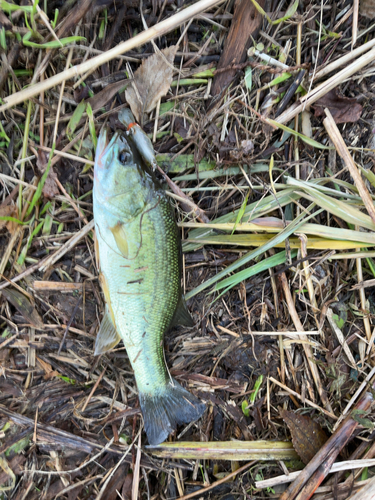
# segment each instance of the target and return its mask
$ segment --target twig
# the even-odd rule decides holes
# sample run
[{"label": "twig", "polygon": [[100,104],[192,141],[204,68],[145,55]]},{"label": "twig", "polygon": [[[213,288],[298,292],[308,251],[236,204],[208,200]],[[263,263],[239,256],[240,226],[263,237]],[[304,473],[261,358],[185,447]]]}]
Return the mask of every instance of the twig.
[{"label": "twig", "polygon": [[336,423],[334,426],[333,430],[334,432],[341,423],[348,413],[350,409],[357,400],[361,393],[372,378],[375,374],[375,367],[373,367],[369,374],[366,377],[358,388],[355,393],[351,398],[349,402]]},{"label": "twig", "polygon": [[64,255],[69,251],[83,238],[94,228],[94,219],[87,224],[79,231],[69,240],[56,252],[50,256],[46,261],[41,261],[44,263],[39,263],[39,270],[42,271],[46,270],[50,266],[51,266],[56,262]]},{"label": "twig", "polygon": [[370,479],[368,483],[364,485],[361,489],[357,491],[347,499],[350,500],[370,500],[374,498],[375,490],[375,477],[374,477]]},{"label": "twig", "polygon": [[173,182],[163,170],[157,165],[157,168],[164,178],[172,191],[172,193],[167,192],[170,196],[179,200],[182,206],[185,211],[189,212],[189,206],[193,211],[194,215],[203,223],[208,223],[210,222],[208,218],[205,214],[203,210],[198,207],[186,194],[182,192],[180,188]]},{"label": "twig", "polygon": [[233,477],[243,472],[250,467],[256,463],[256,461],[252,461],[236,470],[228,474],[228,475],[206,487],[194,492],[179,498],[178,500],[187,500],[196,496],[202,495],[204,493],[211,490],[221,484],[227,481]]},{"label": "twig", "polygon": [[335,333],[339,342],[343,349],[348,359],[350,365],[352,369],[357,369],[357,365],[350,349],[340,329],[335,322],[333,316],[333,312],[331,308],[328,308],[327,313],[327,318],[332,329]]},{"label": "twig", "polygon": [[86,409],[88,404],[96,390],[106,371],[107,367],[104,367],[103,371],[101,372],[94,385],[89,395],[86,400],[82,409],[82,414]]},{"label": "twig", "polygon": [[[60,156],[76,161],[86,164],[89,164],[93,166],[96,163],[93,161],[88,159],[82,158],[78,156],[58,150],[55,149],[54,152],[55,155]],[[30,141],[31,144],[35,147],[44,151],[50,152],[52,148],[51,148],[44,146],[39,145]],[[53,163],[57,163],[55,162],[53,161]]]},{"label": "twig", "polygon": [[284,385],[272,377],[269,377],[269,380],[277,385],[283,389],[299,399],[306,404],[320,411],[331,418],[336,420],[337,418],[334,414],[328,411],[311,401],[303,397],[295,391]]},{"label": "twig", "polygon": [[[341,462],[334,463],[331,468],[329,472],[331,474],[337,472],[363,468],[364,467],[371,467],[375,466],[375,459],[363,459],[361,460],[349,460]],[[297,478],[300,475],[301,471],[297,471],[295,472],[291,472],[287,475],[282,475],[264,480],[258,481],[255,482],[255,487],[264,489],[272,487],[279,484],[283,484],[291,482]]]},{"label": "twig", "polygon": [[140,471],[141,449],[141,434],[139,430],[138,435],[138,443],[136,459],[133,476],[132,493],[132,500],[138,500],[139,481],[140,479]]}]

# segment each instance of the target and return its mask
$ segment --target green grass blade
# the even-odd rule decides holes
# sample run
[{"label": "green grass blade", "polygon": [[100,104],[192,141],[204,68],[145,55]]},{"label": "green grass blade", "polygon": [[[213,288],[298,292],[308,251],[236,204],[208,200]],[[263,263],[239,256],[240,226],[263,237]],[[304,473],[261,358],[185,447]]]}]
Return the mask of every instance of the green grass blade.
[{"label": "green grass blade", "polygon": [[[281,251],[272,256],[267,258],[262,261],[257,263],[252,266],[237,273],[221,281],[215,285],[214,290],[220,290],[226,287],[226,291],[227,291],[234,286],[247,279],[253,276],[276,266],[285,263],[286,259],[286,251]],[[298,250],[294,250],[290,253],[292,258],[296,257]]]},{"label": "green grass blade", "polygon": [[334,149],[333,147],[325,146],[318,142],[300,133],[299,133],[292,129],[269,118],[265,119],[272,125],[299,138],[306,143],[312,147],[325,150]]},{"label": "green grass blade", "polygon": [[78,36],[74,36],[63,38],[59,40],[55,40],[53,41],[40,44],[33,42],[29,42],[32,35],[31,30],[22,38],[22,42],[25,46],[40,49],[53,49],[60,48],[71,43],[83,41],[87,41],[85,37]]},{"label": "green grass blade", "polygon": [[38,201],[42,194],[43,187],[46,181],[51,165],[51,163],[56,145],[53,143],[48,162],[45,172],[44,172],[40,181],[34,194],[31,202],[27,210],[26,215],[26,217],[30,215],[35,205]]},{"label": "green grass blade", "polygon": [[[293,188],[291,189],[285,189],[276,195],[270,195],[263,198],[262,200],[251,203],[247,206],[241,222],[246,218],[250,217],[252,219],[259,217],[278,209],[300,198],[300,196],[295,194]],[[214,233],[214,229],[202,227],[202,228],[195,229],[189,232],[189,241],[183,244],[183,251],[186,252],[192,251],[202,246],[199,242],[199,238],[206,237]],[[213,223],[234,223],[237,216],[238,210],[235,211],[220,217],[214,220]],[[197,240],[196,245],[191,241],[195,239]]]},{"label": "green grass blade", "polygon": [[[186,294],[186,299],[188,299],[207,288],[213,285],[227,275],[248,262],[274,247],[277,243],[281,243],[283,241],[296,231],[298,230],[303,223],[323,210],[319,210],[318,212],[306,216],[305,212],[302,213],[282,231],[262,246],[249,252],[230,265],[228,267]],[[308,207],[307,212],[312,210],[315,205],[314,203]]]},{"label": "green grass blade", "polygon": [[243,202],[239,211],[238,212],[236,220],[231,234],[235,233],[236,227],[241,220],[245,212],[248,200],[250,193],[250,191],[249,191],[246,196]]},{"label": "green grass blade", "polygon": [[295,0],[295,1],[287,10],[284,17],[283,15],[283,17],[272,22],[273,25],[276,25],[291,18],[295,13],[297,10],[299,4],[299,0]]},{"label": "green grass blade", "polygon": [[[325,210],[351,224],[360,226],[375,231],[375,225],[370,217],[348,203],[331,197],[310,186],[305,185],[302,192],[295,192],[308,199],[315,202]],[[294,183],[288,180],[286,181],[291,184]]]},{"label": "green grass blade", "polygon": [[68,123],[66,130],[67,135],[70,139],[72,137],[82,117],[86,107],[86,103],[83,99],[78,105],[74,111],[72,116]]},{"label": "green grass blade", "polygon": [[[210,169],[206,168],[204,172],[199,170],[199,180],[210,178],[215,178],[224,176],[227,177],[242,174],[242,171],[240,167],[232,167],[221,169],[215,169],[216,163],[214,162],[208,162],[204,163],[200,162],[199,167],[202,165],[203,168],[207,164]],[[268,170],[268,164],[256,164],[248,166],[246,164],[242,167],[245,172],[250,175],[251,174],[267,172]],[[197,176],[195,172],[190,174],[181,175],[174,177],[174,181],[197,181]],[[194,168],[194,164],[191,164],[189,160],[189,166],[184,168],[185,171],[188,168]],[[282,169],[278,168],[274,168],[275,171],[282,171]],[[193,155],[180,155],[183,156],[191,156],[193,160]],[[174,172],[172,164],[172,169],[169,170],[169,172]],[[165,156],[163,155],[157,155],[160,156]]]},{"label": "green grass blade", "polygon": [[97,143],[97,139],[95,127],[95,123],[92,109],[90,103],[87,103],[86,111],[89,118],[89,128],[92,141],[92,142],[96,151]]}]

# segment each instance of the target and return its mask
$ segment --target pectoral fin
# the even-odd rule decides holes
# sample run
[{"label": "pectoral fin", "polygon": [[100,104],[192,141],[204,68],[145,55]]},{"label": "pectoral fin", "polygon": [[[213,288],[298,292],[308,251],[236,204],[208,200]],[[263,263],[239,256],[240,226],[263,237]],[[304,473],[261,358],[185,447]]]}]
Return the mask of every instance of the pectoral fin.
[{"label": "pectoral fin", "polygon": [[180,297],[171,325],[171,327],[179,325],[190,327],[194,326],[194,322],[187,308],[184,298],[181,293]]},{"label": "pectoral fin", "polygon": [[110,228],[111,231],[114,237],[117,247],[121,254],[127,259],[129,258],[129,248],[127,235],[124,226],[121,222],[118,222],[115,227]]},{"label": "pectoral fin", "polygon": [[142,222],[141,224],[142,216],[138,216],[126,224],[120,221],[113,227],[109,227],[112,233],[119,251],[125,258],[131,260],[135,259],[138,254],[139,250],[141,246],[142,239],[141,230]]},{"label": "pectoral fin", "polygon": [[95,355],[102,354],[112,349],[120,342],[121,338],[117,332],[111,318],[111,316],[108,305],[106,305],[105,312],[96,338],[95,347]]}]

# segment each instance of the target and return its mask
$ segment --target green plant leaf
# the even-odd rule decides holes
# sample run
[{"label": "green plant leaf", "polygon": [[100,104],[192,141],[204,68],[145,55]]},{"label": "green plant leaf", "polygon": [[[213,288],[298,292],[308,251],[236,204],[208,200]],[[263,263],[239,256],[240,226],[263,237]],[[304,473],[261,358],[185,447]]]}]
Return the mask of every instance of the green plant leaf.
[{"label": "green plant leaf", "polygon": [[72,116],[68,123],[66,130],[67,135],[70,139],[73,136],[76,129],[82,117],[86,107],[86,103],[83,99],[78,105],[74,111]]},{"label": "green plant leaf", "polygon": [[245,212],[248,200],[250,194],[250,190],[245,197],[245,198],[238,212],[236,220],[231,234],[235,233],[236,227],[241,220]]},{"label": "green plant leaf", "polygon": [[291,18],[297,10],[299,2],[299,0],[295,0],[295,2],[290,6],[285,14],[286,15],[281,18],[273,21],[271,19],[263,9],[256,1],[257,0],[251,0],[257,10],[261,15],[265,16],[267,20],[271,25],[275,25],[280,23]]},{"label": "green plant leaf", "polygon": [[272,24],[275,25],[280,23],[289,19],[294,15],[297,10],[299,4],[299,0],[295,0],[295,2],[291,5],[290,5],[285,14],[283,17],[274,21],[272,21]]},{"label": "green plant leaf", "polygon": [[252,85],[252,70],[251,66],[247,66],[245,69],[245,77],[244,79],[246,88],[250,91],[251,91]]},{"label": "green plant leaf", "polygon": [[[311,186],[309,186],[304,183],[301,195],[310,200],[315,202],[325,210],[346,221],[347,223],[360,226],[375,231],[375,224],[369,216],[348,203],[334,198],[323,193]],[[288,184],[292,184],[295,182],[289,178],[287,179]],[[298,191],[296,191],[297,195]]]},{"label": "green plant leaf", "polygon": [[188,79],[180,79],[179,81],[177,80],[171,82],[171,87],[184,86],[197,85],[207,83],[208,81],[207,79],[197,78],[192,78]]},{"label": "green plant leaf", "polygon": [[83,41],[87,41],[85,37],[78,36],[74,36],[63,38],[59,40],[55,40],[41,44],[29,41],[33,33],[30,31],[26,33],[22,39],[22,43],[26,46],[34,48],[43,49],[53,49],[60,48],[71,43]]},{"label": "green plant leaf", "polygon": [[167,113],[173,109],[175,105],[175,101],[168,101],[164,103],[161,103],[159,112],[159,116],[161,116]]},{"label": "green plant leaf", "polygon": [[245,399],[242,403],[241,408],[242,406],[242,411],[245,416],[248,417],[250,416],[250,414],[248,406],[248,401],[246,400]]},{"label": "green plant leaf", "polygon": [[10,13],[18,10],[22,10],[24,12],[29,13],[31,14],[33,10],[33,6],[23,6],[12,4],[4,0],[0,0],[0,9],[2,9],[6,12],[10,14]]},{"label": "green plant leaf", "polygon": [[216,68],[214,67],[212,68],[210,68],[203,71],[199,71],[199,72],[194,74],[193,77],[196,78],[212,78],[215,76],[215,72]]},{"label": "green plant leaf", "polygon": [[264,377],[263,375],[260,375],[257,379],[254,385],[254,391],[251,393],[250,398],[250,402],[253,403],[254,403],[257,395],[262,384]]},{"label": "green plant leaf", "polygon": [[[252,266],[232,275],[216,284],[214,290],[220,290],[224,288],[226,292],[231,288],[255,275],[286,262],[286,251],[281,251],[272,256],[265,259],[257,263]],[[294,249],[291,253],[292,258],[296,257],[298,251]]]},{"label": "green plant leaf", "polygon": [[335,148],[331,147],[325,146],[318,142],[300,133],[299,133],[292,129],[269,118],[266,121],[278,128],[295,136],[299,138],[306,143],[312,147],[325,150],[333,149]]},{"label": "green plant leaf", "polygon": [[30,443],[31,433],[30,434],[26,436],[8,448],[5,453],[5,456],[9,456],[12,453],[18,454],[22,452],[29,444]]},{"label": "green plant leaf", "polygon": [[54,152],[56,145],[57,144],[53,143],[52,148],[50,152],[47,166],[45,172],[44,172],[40,181],[34,194],[31,202],[27,210],[26,215],[26,217],[30,215],[35,205],[38,201],[41,196],[43,187],[46,181],[51,165],[51,163]]},{"label": "green plant leaf", "polygon": [[96,150],[97,144],[97,138],[96,134],[94,118],[92,109],[90,103],[87,103],[86,111],[89,118],[89,128],[92,141],[95,150]]}]

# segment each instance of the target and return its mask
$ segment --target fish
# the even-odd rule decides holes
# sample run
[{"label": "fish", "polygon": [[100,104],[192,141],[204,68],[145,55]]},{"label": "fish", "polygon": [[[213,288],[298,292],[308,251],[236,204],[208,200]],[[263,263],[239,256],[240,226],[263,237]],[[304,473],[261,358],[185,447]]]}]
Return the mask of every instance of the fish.
[{"label": "fish", "polygon": [[[189,423],[201,417],[206,405],[179,384],[169,373],[165,359],[163,343],[164,334],[176,325],[194,326],[193,321],[182,294],[181,282],[182,260],[181,241],[173,210],[166,193],[155,177],[152,166],[153,147],[143,129],[134,127],[135,132],[116,131],[109,140],[110,130],[103,129],[98,138],[94,169],[93,203],[96,241],[95,246],[99,269],[99,277],[105,301],[105,309],[95,343],[95,356],[113,349],[122,339],[134,372],[145,429],[149,444],[153,446],[162,443],[179,425]],[[121,115],[122,121],[128,123],[129,116]]]}]

